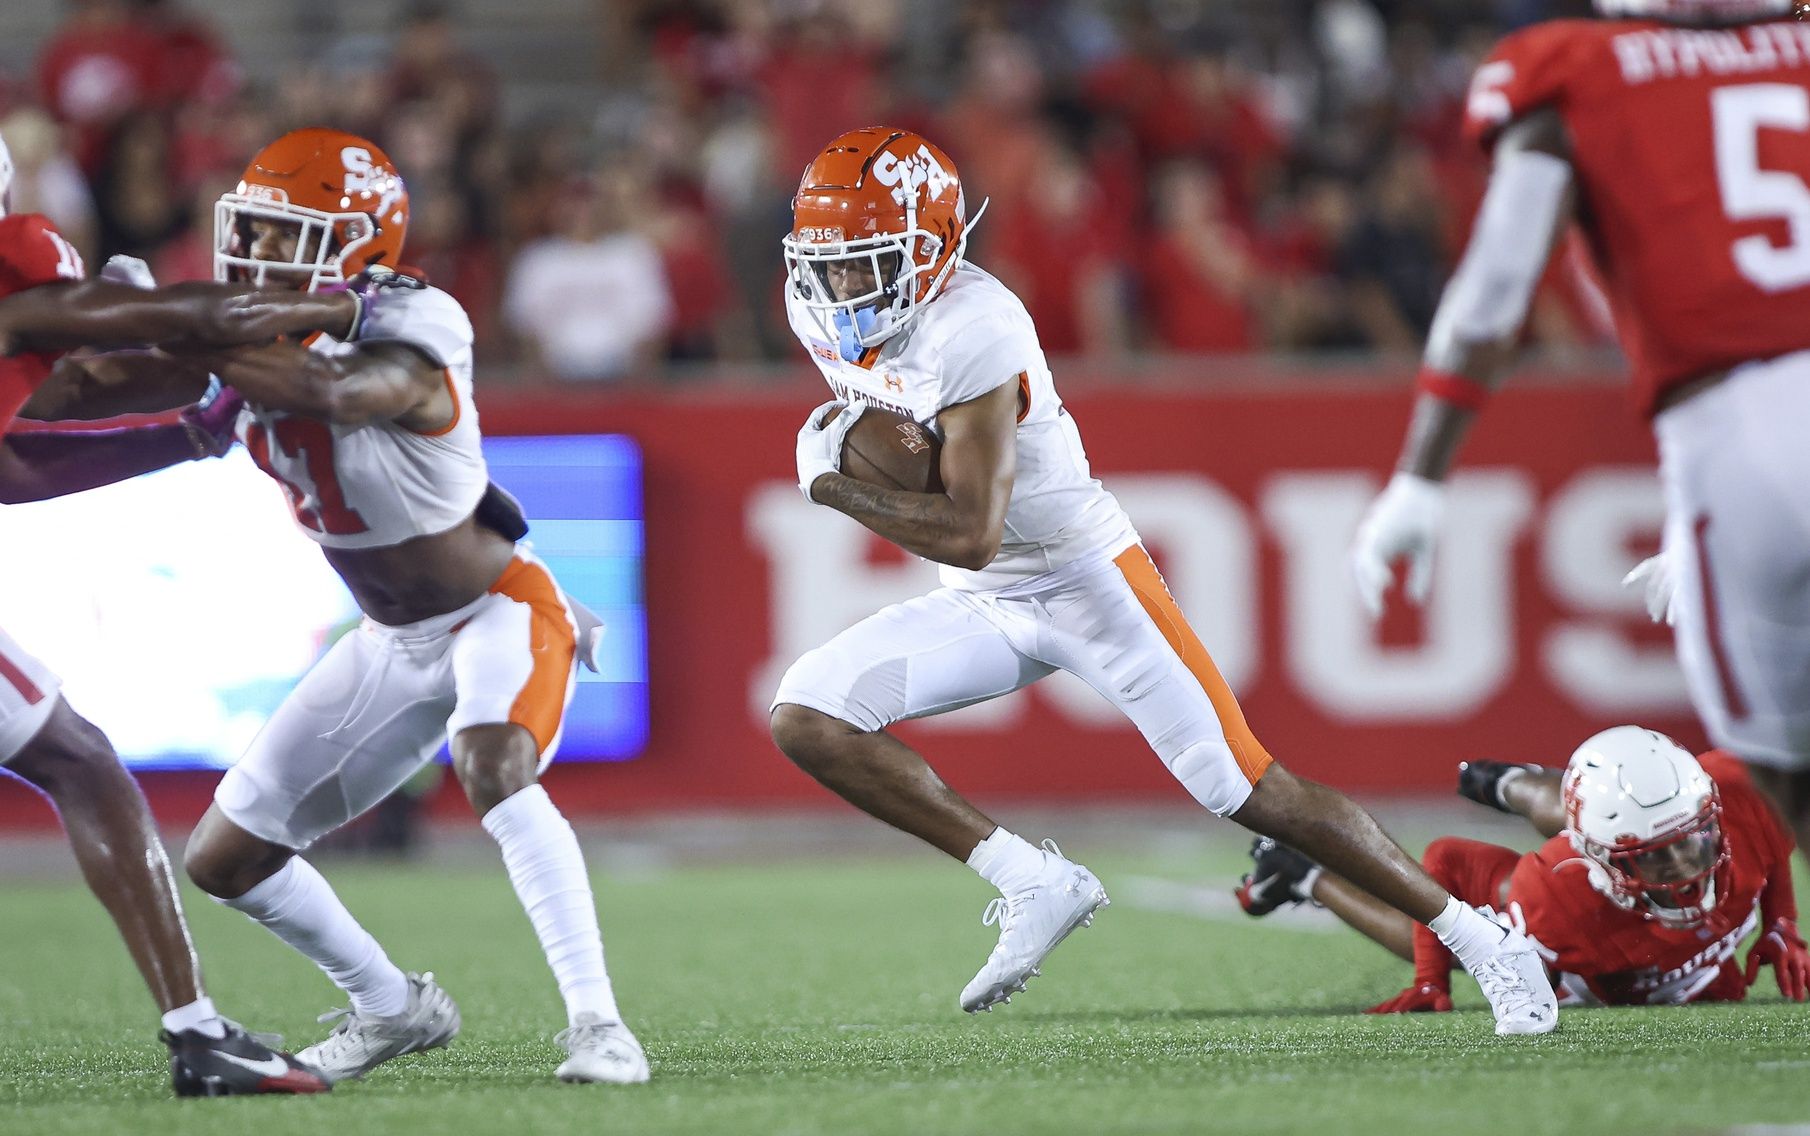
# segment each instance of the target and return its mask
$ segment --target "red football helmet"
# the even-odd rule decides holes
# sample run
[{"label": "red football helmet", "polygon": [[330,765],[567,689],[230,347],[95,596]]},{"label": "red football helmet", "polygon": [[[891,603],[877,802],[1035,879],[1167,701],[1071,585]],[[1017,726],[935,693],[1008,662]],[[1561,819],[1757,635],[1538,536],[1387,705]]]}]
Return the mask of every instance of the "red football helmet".
[{"label": "red football helmet", "polygon": [[1795,6],[1794,0],[1594,0],[1599,14],[1610,17],[1648,19],[1689,26],[1726,26],[1765,21],[1792,14]]},{"label": "red football helmet", "polygon": [[846,132],[832,141],[806,168],[793,201],[793,228],[783,243],[792,291],[848,361],[900,331],[940,290],[962,258],[969,231],[986,209],[985,201],[971,222],[967,217],[962,187],[954,163],[938,148],[913,132],[873,127]]},{"label": "red football helmet", "polygon": [[[390,159],[374,143],[342,131],[316,127],[292,131],[265,147],[250,161],[235,192],[224,194],[216,205],[214,269],[217,280],[304,282],[306,290],[351,279],[371,266],[395,267],[399,259],[408,223],[409,201],[405,185]],[[293,252],[287,261],[254,256],[254,222],[274,223],[295,230]]]}]

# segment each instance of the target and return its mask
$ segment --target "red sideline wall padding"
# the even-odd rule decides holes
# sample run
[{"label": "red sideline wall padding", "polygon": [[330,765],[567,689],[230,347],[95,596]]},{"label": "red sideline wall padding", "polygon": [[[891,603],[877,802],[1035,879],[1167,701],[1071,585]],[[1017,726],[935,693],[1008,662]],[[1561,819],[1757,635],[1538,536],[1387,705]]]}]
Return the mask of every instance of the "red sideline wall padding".
[{"label": "red sideline wall padding", "polygon": [[[1239,695],[1253,728],[1279,760],[1306,775],[1363,792],[1449,793],[1455,761],[1476,755],[1560,763],[1581,738],[1606,725],[1635,720],[1700,743],[1665,632],[1647,624],[1638,596],[1619,589],[1620,575],[1656,546],[1661,514],[1651,439],[1616,385],[1522,377],[1497,399],[1473,436],[1452,492],[1432,603],[1424,615],[1396,609],[1374,630],[1358,609],[1343,560],[1355,524],[1394,459],[1411,397],[1406,387],[1316,376],[1268,376],[1226,386],[1078,383],[1068,398],[1098,473],[1126,502],[1183,607]],[[647,589],[653,694],[651,744],[643,759],[623,764],[556,766],[548,785],[574,813],[821,803],[829,798],[774,751],[764,732],[764,700],[790,659],[880,606],[934,585],[934,573],[829,510],[806,504],[793,486],[792,436],[822,389],[807,383],[636,394],[547,389],[493,391],[480,404],[491,433],[617,431],[637,437],[644,449],[647,501]],[[901,729],[956,787],[979,797],[1186,799],[1136,734],[1080,684],[1049,681],[996,705]],[[145,779],[165,821],[186,824],[206,805],[210,776],[168,775]],[[454,816],[466,806],[449,783],[435,809]],[[0,825],[21,811],[12,792],[0,796]]]}]

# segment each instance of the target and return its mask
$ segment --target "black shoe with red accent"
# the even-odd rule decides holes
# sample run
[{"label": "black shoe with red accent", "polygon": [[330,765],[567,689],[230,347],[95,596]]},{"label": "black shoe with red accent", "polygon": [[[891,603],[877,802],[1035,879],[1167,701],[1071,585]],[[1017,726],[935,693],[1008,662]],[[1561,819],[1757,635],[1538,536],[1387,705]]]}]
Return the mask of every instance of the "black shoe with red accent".
[{"label": "black shoe with red accent", "polygon": [[1303,903],[1311,898],[1302,892],[1302,886],[1316,866],[1307,856],[1268,837],[1257,837],[1251,848],[1253,871],[1245,875],[1234,893],[1242,909],[1254,918],[1264,916],[1282,906]]},{"label": "black shoe with red accent", "polygon": [[1533,763],[1514,763],[1486,760],[1459,762],[1457,793],[1463,797],[1505,813],[1513,813],[1501,795],[1504,780],[1521,774],[1544,772],[1544,767]]},{"label": "black shoe with red accent", "polygon": [[172,1080],[176,1094],[181,1097],[330,1092],[331,1084],[287,1053],[272,1050],[235,1023],[227,1022],[227,1033],[218,1039],[192,1029],[174,1034],[166,1030],[159,1035],[171,1051]]}]

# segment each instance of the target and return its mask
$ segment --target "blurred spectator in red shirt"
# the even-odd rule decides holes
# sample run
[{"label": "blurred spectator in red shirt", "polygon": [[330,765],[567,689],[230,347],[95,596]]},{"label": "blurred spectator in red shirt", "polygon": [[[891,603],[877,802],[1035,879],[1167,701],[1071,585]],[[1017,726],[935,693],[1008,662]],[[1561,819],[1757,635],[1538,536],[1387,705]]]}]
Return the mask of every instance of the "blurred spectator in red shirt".
[{"label": "blurred spectator in red shirt", "polygon": [[984,196],[1004,213],[1012,212],[1031,195],[1038,166],[1038,150],[1046,141],[1038,119],[1044,88],[1037,60],[1029,43],[1014,34],[988,31],[970,41],[962,85],[955,98],[944,107],[931,136],[957,164],[972,210]]},{"label": "blurred spectator in red shirt", "polygon": [[1126,243],[1124,219],[1109,214],[1078,156],[1045,131],[1034,163],[1031,195],[1017,206],[987,219],[995,226],[986,248],[991,259],[984,261],[1023,300],[1035,322],[1042,346],[1049,354],[1105,354],[1122,349],[1126,343],[1126,314],[1121,262]]},{"label": "blurred spectator in red shirt", "polygon": [[872,124],[879,101],[880,54],[876,46],[859,39],[840,9],[827,6],[781,23],[756,79],[777,139],[777,159],[782,170],[802,171],[827,142],[845,130]]},{"label": "blurred spectator in red shirt", "polygon": [[184,103],[228,98],[238,87],[240,73],[209,31],[194,17],[176,12],[157,0],[71,0],[72,15],[38,54],[37,75],[40,96],[56,118],[75,129],[74,145],[78,162],[89,176],[98,174],[114,129],[131,114],[148,109],[167,110]]},{"label": "blurred spectator in red shirt", "polygon": [[1192,160],[1173,163],[1159,171],[1154,180],[1155,228],[1141,248],[1140,280],[1141,306],[1159,348],[1174,351],[1218,353],[1244,351],[1258,345],[1251,308],[1262,282],[1247,238],[1226,218],[1224,198],[1218,178],[1204,162]]}]

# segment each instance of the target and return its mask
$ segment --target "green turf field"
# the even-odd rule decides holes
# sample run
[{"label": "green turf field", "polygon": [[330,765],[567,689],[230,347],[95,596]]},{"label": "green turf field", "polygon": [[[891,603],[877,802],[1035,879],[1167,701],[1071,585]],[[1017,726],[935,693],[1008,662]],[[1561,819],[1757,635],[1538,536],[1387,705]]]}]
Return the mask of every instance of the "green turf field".
[{"label": "green turf field", "polygon": [[[654,1083],[626,1089],[556,1084],[550,1035],[563,1024],[554,988],[501,870],[325,866],[350,903],[405,967],[433,969],[463,1007],[465,1032],[450,1050],[405,1058],[324,1098],[179,1101],[170,1098],[148,1001],[96,905],[73,883],[0,883],[0,1133],[208,1134],[555,1133],[1203,1133],[1663,1133],[1810,1120],[1810,1010],[1765,997],[1744,1007],[1570,1012],[1554,1038],[1498,1041],[1485,1011],[1376,1020],[1352,1011],[1404,984],[1407,968],[1356,937],[1163,912],[1133,901],[1133,879],[1228,877],[1235,862],[1219,853],[1192,858],[1093,857],[1093,867],[1128,894],[1057,952],[1027,993],[999,1012],[970,1019],[955,1010],[956,994],[990,949],[992,933],[977,921],[988,892],[975,878],[933,857],[676,870],[599,883],[606,940],[620,998],[653,1059]],[[189,894],[190,911],[216,998],[229,1013],[305,1045],[335,993],[315,971],[244,919]],[[1463,978],[1462,1006],[1482,1005]]]}]

